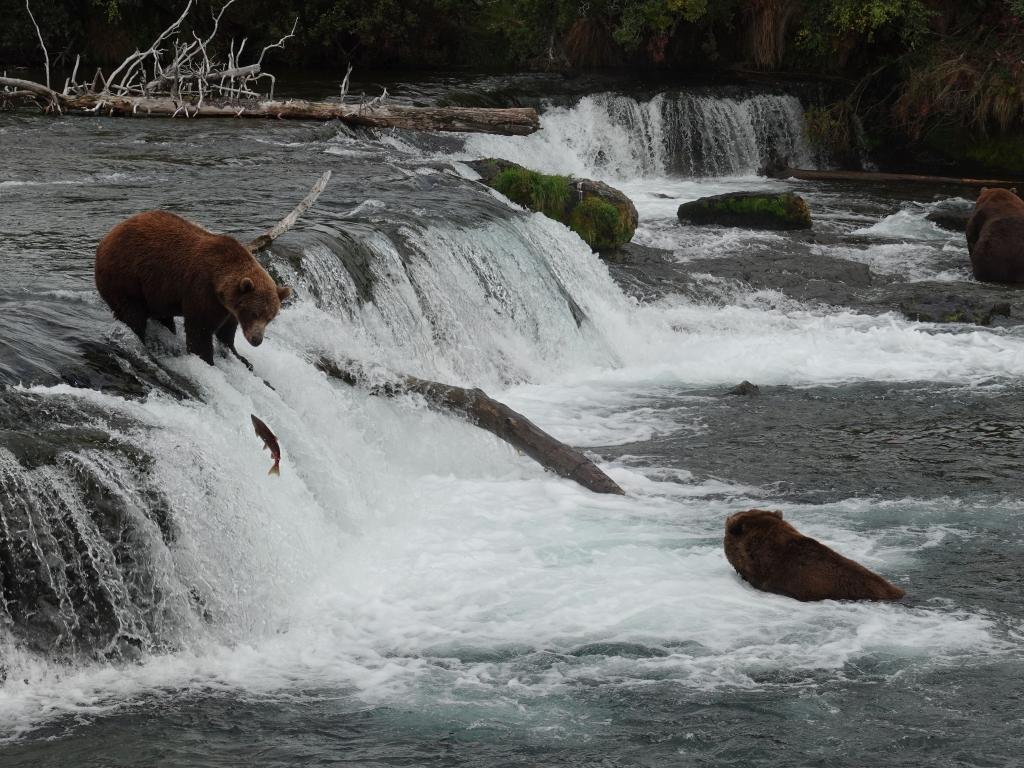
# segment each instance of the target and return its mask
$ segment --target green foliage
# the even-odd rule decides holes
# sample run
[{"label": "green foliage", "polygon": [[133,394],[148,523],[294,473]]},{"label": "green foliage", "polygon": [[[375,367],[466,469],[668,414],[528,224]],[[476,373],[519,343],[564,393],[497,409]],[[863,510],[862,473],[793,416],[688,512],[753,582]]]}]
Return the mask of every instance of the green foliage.
[{"label": "green foliage", "polygon": [[891,33],[904,48],[913,48],[920,44],[928,32],[928,25],[933,13],[924,0],[808,0],[797,40],[803,50],[827,62],[830,56],[857,38],[871,44],[884,32]]},{"label": "green foliage", "polygon": [[643,44],[652,34],[663,33],[671,30],[681,22],[693,23],[702,18],[708,11],[708,0],[634,0],[630,2],[614,3],[620,10],[614,26],[613,37],[628,49],[634,49]]},{"label": "green foliage", "polygon": [[805,122],[808,138],[812,145],[830,156],[850,151],[853,144],[853,138],[851,130],[851,108],[848,101],[841,101],[827,106],[813,106],[805,111]]},{"label": "green foliage", "polygon": [[566,208],[572,193],[568,178],[563,176],[541,174],[527,169],[512,167],[502,171],[492,180],[491,185],[511,200],[523,206],[542,213],[556,220],[563,221]]},{"label": "green foliage", "polygon": [[598,197],[587,197],[575,207],[570,216],[569,226],[574,231],[595,250],[619,247],[630,240],[633,234],[628,215],[611,203]]}]

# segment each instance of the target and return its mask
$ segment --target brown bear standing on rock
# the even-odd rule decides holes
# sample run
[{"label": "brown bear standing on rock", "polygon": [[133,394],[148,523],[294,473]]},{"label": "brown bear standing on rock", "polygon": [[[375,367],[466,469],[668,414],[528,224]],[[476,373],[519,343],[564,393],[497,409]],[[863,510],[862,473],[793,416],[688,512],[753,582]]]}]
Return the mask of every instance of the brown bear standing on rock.
[{"label": "brown bear standing on rock", "polygon": [[840,555],[816,540],[803,535],[782,519],[782,512],[755,509],[733,514],[727,519],[724,543],[726,557],[743,579],[758,589],[791,597],[803,601],[826,600],[898,600],[904,596],[904,591],[857,563]]},{"label": "brown bear standing on rock", "polygon": [[972,215],[968,222],[966,234],[973,274],[978,281],[1009,283],[1024,283],[1024,202],[1013,191],[1000,188],[983,188],[978,198]]},{"label": "brown bear standing on rock", "polygon": [[187,349],[212,365],[214,335],[251,369],[251,365],[234,349],[234,336],[239,324],[247,341],[254,347],[262,343],[266,326],[279,312],[282,300],[291,294],[290,288],[278,285],[243,245],[232,237],[214,234],[174,214],[164,211],[150,211],[135,215],[115,226],[98,245],[95,266],[95,278],[98,291],[118,319],[125,323],[145,342],[147,320],[152,317],[174,332],[174,317],[183,315]]}]

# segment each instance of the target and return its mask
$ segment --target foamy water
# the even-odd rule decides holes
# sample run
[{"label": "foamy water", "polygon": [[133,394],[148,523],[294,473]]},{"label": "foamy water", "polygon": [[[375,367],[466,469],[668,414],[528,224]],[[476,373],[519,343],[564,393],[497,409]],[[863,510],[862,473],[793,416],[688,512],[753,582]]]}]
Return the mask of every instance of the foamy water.
[{"label": "foamy water", "polygon": [[[667,683],[679,697],[768,688],[780,675],[837,680],[861,664],[879,664],[890,679],[1015,654],[1011,622],[922,589],[906,604],[803,603],[754,591],[737,577],[722,555],[722,524],[728,513],[755,505],[779,505],[770,489],[690,473],[662,457],[620,457],[600,464],[628,492],[625,497],[596,495],[550,474],[481,430],[430,410],[414,398],[380,399],[329,380],[309,363],[318,354],[369,360],[400,370],[484,387],[557,436],[585,449],[704,434],[707,397],[687,390],[739,383],[809,387],[875,382],[1001,387],[1024,376],[1024,336],[1018,330],[950,329],[761,296],[726,306],[697,304],[674,295],[644,306],[625,296],[590,249],[560,224],[518,211],[471,226],[402,226],[359,240],[373,255],[374,303],[359,305],[356,286],[328,244],[307,244],[299,261],[275,264],[301,297],[274,322],[261,348],[239,348],[255,364],[255,377],[231,359],[212,367],[180,354],[180,339],[160,361],[200,389],[201,402],[154,393],[140,401],[63,386],[29,389],[55,403],[71,397],[128,420],[115,435],[152,459],[151,479],[169,498],[178,532],[172,543],[150,535],[156,581],[168,603],[187,605],[190,589],[201,593],[206,617],[188,614],[159,647],[130,662],[78,661],[67,665],[6,643],[7,682],[0,688],[0,737],[11,739],[74,715],[81,728],[111,712],[150,707],[188,692],[298,700],[326,690],[351,712],[369,708],[420,710],[440,722],[537,722],[597,733],[607,728],[570,696],[577,691],[638,692]],[[507,157],[552,170],[613,179],[635,199],[642,218],[638,241],[667,248],[682,262],[757,242],[770,247],[776,235],[682,228],[673,220],[680,201],[740,188],[786,189],[787,184],[739,175],[705,181],[668,175],[672,109],[663,102],[590,98],[545,116],[544,131],[525,139],[472,138],[466,153]],[[970,539],[978,520],[1005,531],[1020,510],[1011,503],[878,496],[821,505],[784,504],[793,524],[909,589],[929,552]],[[729,173],[749,174],[760,157],[768,114],[793,151],[800,151],[795,100],[702,106],[734,130]],[[912,261],[911,279],[930,275],[938,236],[913,214],[896,213],[860,232],[867,237],[905,237],[915,244],[897,251],[888,241],[848,254],[877,268]],[[265,475],[271,461],[252,432],[250,413],[262,417],[280,438],[284,454],[280,479]],[[375,198],[343,210],[338,218],[388,215],[388,203]],[[578,326],[566,295],[585,313]],[[138,344],[115,331],[110,344]],[[343,141],[326,152],[358,151]],[[52,478],[26,474],[40,489]],[[634,129],[654,138],[635,142]]]}]

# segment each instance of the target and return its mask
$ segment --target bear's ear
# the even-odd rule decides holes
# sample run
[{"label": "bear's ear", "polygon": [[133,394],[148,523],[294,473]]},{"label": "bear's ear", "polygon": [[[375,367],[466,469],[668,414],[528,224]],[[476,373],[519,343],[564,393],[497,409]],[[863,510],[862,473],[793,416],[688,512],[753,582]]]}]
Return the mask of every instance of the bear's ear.
[{"label": "bear's ear", "polygon": [[730,536],[737,537],[741,535],[744,527],[742,522],[735,522],[728,526],[727,532]]},{"label": "bear's ear", "polygon": [[250,278],[246,277],[240,281],[239,286],[239,291],[242,293],[246,293],[250,292],[254,290],[254,283]]},{"label": "bear's ear", "polygon": [[779,519],[783,519],[783,515],[781,511],[777,510],[776,510],[771,512],[771,513]]},{"label": "bear's ear", "polygon": [[288,286],[277,286],[277,293],[280,301],[284,301],[289,298],[292,294],[292,289]]}]

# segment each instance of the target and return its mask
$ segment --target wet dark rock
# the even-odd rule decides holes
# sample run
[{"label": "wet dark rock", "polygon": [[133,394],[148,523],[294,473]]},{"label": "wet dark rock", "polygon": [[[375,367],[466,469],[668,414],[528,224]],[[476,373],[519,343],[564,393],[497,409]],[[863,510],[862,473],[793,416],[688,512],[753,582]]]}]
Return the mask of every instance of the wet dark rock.
[{"label": "wet dark rock", "polygon": [[627,292],[640,299],[650,300],[672,293],[678,293],[692,300],[707,303],[728,303],[738,287],[773,290],[802,301],[816,301],[834,305],[866,304],[860,295],[873,287],[886,284],[887,278],[873,274],[867,265],[840,258],[811,253],[803,243],[799,249],[772,249],[767,251],[734,253],[730,256],[681,260],[671,251],[631,243],[616,251],[600,253],[613,276]]},{"label": "wet dark rock", "polygon": [[926,214],[926,218],[940,227],[947,230],[961,233],[965,232],[971,213],[969,208],[963,210],[948,208],[943,208]]},{"label": "wet dark rock", "polygon": [[[189,379],[168,369],[160,363],[158,358],[135,346],[135,341],[133,336],[130,341],[132,347],[122,346],[113,341],[83,340],[79,345],[80,357],[62,367],[59,372],[60,381],[76,388],[89,388],[131,399],[142,399],[155,389],[178,399],[201,399],[201,393]],[[170,339],[169,333],[157,328],[152,321],[149,326],[152,333],[168,334],[165,339]],[[161,340],[147,337],[147,344],[159,348]],[[164,349],[169,353],[174,353],[169,349]]]},{"label": "wet dark rock", "polygon": [[705,197],[680,205],[676,215],[682,223],[700,225],[713,225],[753,229],[786,230],[810,229],[812,225],[809,209],[804,199],[794,193],[737,192]]},{"label": "wet dark rock", "polygon": [[785,236],[789,242],[781,245],[773,241],[762,248],[755,248],[707,258],[681,258],[671,251],[634,244],[601,255],[613,276],[626,291],[641,300],[654,300],[674,292],[696,302],[725,305],[734,302],[737,295],[752,290],[774,290],[793,299],[843,307],[870,314],[900,311],[910,319],[931,322],[959,322],[1006,327],[1024,324],[1024,293],[1017,288],[994,284],[927,281],[907,283],[892,275],[874,273],[866,264],[823,254],[813,247],[823,238],[793,232]]},{"label": "wet dark rock", "polygon": [[577,657],[594,656],[632,658],[662,658],[670,655],[666,650],[637,643],[623,642],[598,642],[583,645],[569,651],[569,655]]},{"label": "wet dark rock", "polygon": [[713,301],[717,296],[703,289],[700,281],[690,274],[688,270],[677,262],[672,251],[631,243],[618,248],[602,250],[599,255],[606,262],[613,277],[626,292],[640,300],[653,300],[671,293],[677,293],[697,301]]},{"label": "wet dark rock", "polygon": [[728,394],[738,396],[746,396],[750,397],[760,395],[760,388],[745,379],[744,381],[731,389],[730,389]]},{"label": "wet dark rock", "polygon": [[985,326],[992,325],[994,319],[999,317],[1008,318],[1012,317],[1012,304],[1008,301],[992,301],[991,296],[972,297],[950,293],[930,295],[917,295],[900,302],[899,309],[908,319],[922,322],[945,323],[964,323]]},{"label": "wet dark rock", "polygon": [[857,289],[866,289],[883,280],[873,274],[867,265],[835,257],[779,250],[766,253],[742,252],[728,259],[714,258],[693,260],[685,266],[690,269],[743,283],[753,288],[775,290],[802,301],[818,301],[830,304],[850,304],[856,302]]}]

